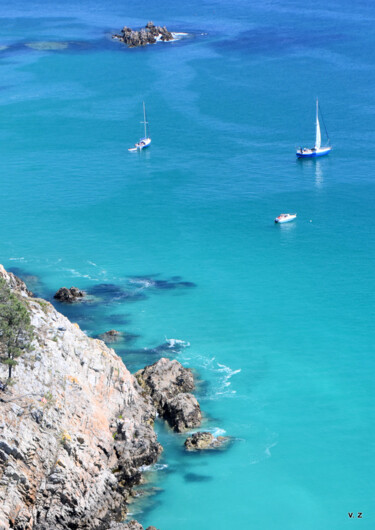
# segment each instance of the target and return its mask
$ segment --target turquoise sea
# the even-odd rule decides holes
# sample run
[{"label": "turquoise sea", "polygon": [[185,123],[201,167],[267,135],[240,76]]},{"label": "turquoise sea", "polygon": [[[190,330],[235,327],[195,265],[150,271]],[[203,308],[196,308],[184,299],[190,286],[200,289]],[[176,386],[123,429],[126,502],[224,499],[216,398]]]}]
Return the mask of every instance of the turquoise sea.
[{"label": "turquoise sea", "polygon": [[[303,3],[293,0],[192,0],[188,3],[165,0],[126,4],[116,0],[16,1],[2,6],[0,30],[0,152],[1,162],[0,233],[1,263],[26,279],[31,289],[50,300],[58,287],[75,285],[96,295],[93,302],[60,309],[93,336],[114,327],[127,333],[116,349],[133,372],[167,354],[196,370],[199,383],[198,397],[205,415],[204,429],[235,438],[228,451],[198,455],[184,454],[182,437],[157,426],[165,451],[159,465],[148,473],[154,493],[133,504],[130,510],[145,527],[151,524],[162,530],[226,530],[232,528],[264,530],[371,529],[375,527],[374,287],[375,107],[375,5],[368,0]],[[149,20],[188,35],[178,41],[130,50],[109,38],[123,26],[140,27]],[[315,97],[320,101],[334,149],[331,155],[316,161],[296,161],[295,146],[314,143]],[[146,102],[153,146],[146,152],[131,155],[127,150],[141,134],[142,101]],[[286,210],[299,213],[296,222],[276,227],[272,219]],[[49,51],[41,42],[55,43]]]}]

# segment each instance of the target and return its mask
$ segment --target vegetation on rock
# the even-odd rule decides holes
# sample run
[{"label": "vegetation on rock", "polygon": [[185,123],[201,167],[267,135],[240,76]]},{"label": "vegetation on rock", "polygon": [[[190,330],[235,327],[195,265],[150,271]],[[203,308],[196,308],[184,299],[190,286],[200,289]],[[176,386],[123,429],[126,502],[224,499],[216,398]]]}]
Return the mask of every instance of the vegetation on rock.
[{"label": "vegetation on rock", "polygon": [[33,337],[33,328],[31,324],[29,312],[26,306],[9,288],[4,280],[0,278],[0,362],[8,366],[8,381],[11,380],[13,368],[18,364],[17,359],[24,353],[30,350]]}]

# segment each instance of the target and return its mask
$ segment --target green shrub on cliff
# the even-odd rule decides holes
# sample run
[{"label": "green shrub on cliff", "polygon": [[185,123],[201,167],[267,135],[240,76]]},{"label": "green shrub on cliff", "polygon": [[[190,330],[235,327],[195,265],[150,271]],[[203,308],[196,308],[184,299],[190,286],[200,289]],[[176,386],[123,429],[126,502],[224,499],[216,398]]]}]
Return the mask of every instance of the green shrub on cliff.
[{"label": "green shrub on cliff", "polygon": [[15,294],[13,294],[4,280],[0,278],[0,362],[8,366],[8,382],[12,376],[12,369],[18,364],[17,359],[24,353],[30,350],[31,342],[33,338],[33,329],[30,322],[30,316],[26,306]]}]

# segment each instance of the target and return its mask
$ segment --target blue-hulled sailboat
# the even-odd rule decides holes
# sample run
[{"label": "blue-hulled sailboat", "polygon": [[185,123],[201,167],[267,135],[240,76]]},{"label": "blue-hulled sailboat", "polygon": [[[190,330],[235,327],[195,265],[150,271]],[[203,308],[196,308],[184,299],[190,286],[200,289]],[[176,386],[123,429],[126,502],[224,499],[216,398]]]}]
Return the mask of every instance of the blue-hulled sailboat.
[{"label": "blue-hulled sailboat", "polygon": [[[319,109],[318,98],[316,104],[316,133],[315,146],[312,148],[301,147],[297,149],[296,154],[298,158],[311,158],[323,156],[328,154],[333,148],[328,144],[330,143],[328,135],[327,129],[325,128],[327,136],[327,140],[328,146],[321,146],[321,133],[319,119]],[[324,119],[323,122],[324,125]]]}]

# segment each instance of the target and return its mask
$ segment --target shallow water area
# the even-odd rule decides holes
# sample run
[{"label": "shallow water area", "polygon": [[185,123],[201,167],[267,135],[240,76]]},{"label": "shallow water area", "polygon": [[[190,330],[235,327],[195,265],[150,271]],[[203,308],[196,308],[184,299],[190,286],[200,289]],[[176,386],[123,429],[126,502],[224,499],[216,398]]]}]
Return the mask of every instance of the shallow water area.
[{"label": "shallow water area", "polygon": [[[3,174],[0,201],[1,263],[25,278],[32,291],[52,301],[59,286],[76,286],[89,292],[89,300],[68,306],[52,302],[92,337],[114,328],[125,335],[114,347],[132,372],[164,356],[173,356],[196,371],[199,381],[197,395],[205,415],[202,429],[235,437],[228,450],[190,455],[183,450],[184,438],[157,424],[158,435],[165,449],[160,464],[168,467],[152,470],[150,487],[161,488],[132,506],[140,523],[166,530],[249,528],[265,530],[341,530],[354,524],[347,512],[362,512],[361,529],[373,529],[374,454],[373,325],[374,287],[373,262],[375,257],[373,211],[375,158],[369,146],[375,142],[374,7],[368,3],[353,4],[347,0],[303,6],[295,1],[254,2],[218,0],[177,4],[168,0],[123,6],[112,0],[59,0],[54,6],[17,0],[4,8],[0,34],[2,77],[0,96],[0,144]],[[124,26],[142,27],[150,19],[187,38],[130,50],[109,38]],[[332,142],[332,154],[319,160],[296,160],[295,147],[314,142],[315,99],[318,95]],[[152,146],[139,154],[126,151],[141,135],[142,101],[146,102]],[[24,43],[69,43],[63,50],[29,49]],[[299,214],[294,222],[276,226],[274,218],[285,211]]]}]

